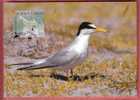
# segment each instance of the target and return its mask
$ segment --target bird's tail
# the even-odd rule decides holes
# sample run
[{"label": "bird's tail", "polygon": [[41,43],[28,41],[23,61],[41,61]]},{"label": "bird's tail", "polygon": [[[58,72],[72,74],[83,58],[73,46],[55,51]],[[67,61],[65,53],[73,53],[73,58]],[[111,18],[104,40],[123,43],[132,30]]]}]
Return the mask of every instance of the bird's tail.
[{"label": "bird's tail", "polygon": [[11,70],[12,67],[10,66],[14,66],[19,65],[21,66],[15,67],[14,68],[14,69],[19,70],[30,70],[41,69],[46,68],[45,64],[44,66],[45,60],[40,60],[40,61],[28,63],[24,63],[10,64],[6,66],[10,67]]},{"label": "bird's tail", "polygon": [[[18,63],[14,64],[11,64],[5,65],[9,68],[7,69],[11,69],[20,70],[25,69],[33,65],[35,63]],[[16,66],[17,65],[22,65],[19,67],[14,67],[14,68],[10,66]]]},{"label": "bird's tail", "polygon": [[17,63],[15,64],[11,64],[5,65],[8,67],[16,65],[30,65],[34,63]]}]

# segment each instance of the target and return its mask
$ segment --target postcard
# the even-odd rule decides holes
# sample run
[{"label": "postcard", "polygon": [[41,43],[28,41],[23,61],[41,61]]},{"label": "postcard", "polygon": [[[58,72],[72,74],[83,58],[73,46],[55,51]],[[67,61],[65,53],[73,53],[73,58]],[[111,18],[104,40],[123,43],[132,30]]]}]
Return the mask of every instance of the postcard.
[{"label": "postcard", "polygon": [[131,100],[133,99],[138,100],[139,91],[138,89],[139,77],[138,70],[139,64],[138,41],[139,37],[138,33],[139,31],[137,27],[139,23],[138,18],[138,1],[116,2],[95,2],[97,1],[89,2],[43,2],[26,2],[4,2],[3,5],[3,56],[4,60],[3,75],[3,94],[4,98],[14,99],[14,97],[21,98],[52,97],[50,100],[53,100],[53,97],[63,98],[67,98],[74,97],[75,100],[79,97],[81,98],[92,97],[88,99],[113,100],[122,100],[121,97],[125,100]]}]

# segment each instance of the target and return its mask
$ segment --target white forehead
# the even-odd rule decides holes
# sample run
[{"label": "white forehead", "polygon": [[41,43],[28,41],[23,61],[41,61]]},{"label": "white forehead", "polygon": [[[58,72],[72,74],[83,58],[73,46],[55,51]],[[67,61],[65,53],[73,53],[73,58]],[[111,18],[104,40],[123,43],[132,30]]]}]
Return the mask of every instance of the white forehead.
[{"label": "white forehead", "polygon": [[95,24],[90,24],[89,26],[94,27],[92,28],[96,28]]}]

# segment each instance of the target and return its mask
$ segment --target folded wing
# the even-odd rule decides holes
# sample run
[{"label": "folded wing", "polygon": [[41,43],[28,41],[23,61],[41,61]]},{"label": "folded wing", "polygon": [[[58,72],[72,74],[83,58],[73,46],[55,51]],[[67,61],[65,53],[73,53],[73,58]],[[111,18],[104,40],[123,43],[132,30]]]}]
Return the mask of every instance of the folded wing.
[{"label": "folded wing", "polygon": [[[26,66],[18,68],[17,70],[30,70],[37,69],[48,68],[61,67],[69,64],[75,60],[78,56],[79,55],[75,52],[69,51],[65,49],[63,50],[62,50],[59,52],[58,52],[55,54],[51,56],[46,59],[42,59],[37,61],[32,64],[30,64]],[[18,63],[17,65],[19,65]]]}]

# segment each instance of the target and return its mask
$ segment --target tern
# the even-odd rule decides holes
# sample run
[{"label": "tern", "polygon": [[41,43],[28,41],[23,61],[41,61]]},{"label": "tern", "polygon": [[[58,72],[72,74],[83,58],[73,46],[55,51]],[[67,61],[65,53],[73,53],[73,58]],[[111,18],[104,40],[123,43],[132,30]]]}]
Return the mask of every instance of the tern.
[{"label": "tern", "polygon": [[14,65],[24,65],[21,67],[16,68],[16,70],[33,70],[47,68],[56,68],[61,69],[68,73],[70,72],[71,75],[73,75],[73,71],[72,70],[76,65],[80,64],[87,58],[88,50],[89,38],[90,40],[91,35],[97,32],[107,32],[107,30],[103,28],[96,27],[96,25],[89,22],[82,22],[79,27],[78,31],[74,40],[67,46],[54,54],[46,58],[37,60],[37,61],[29,63],[24,63],[12,64],[9,66]]}]

